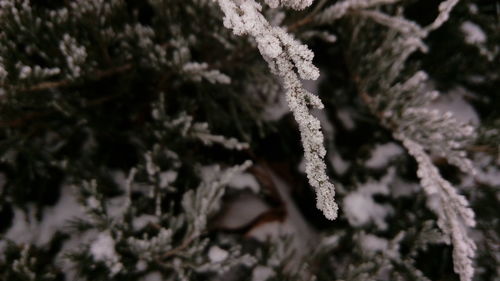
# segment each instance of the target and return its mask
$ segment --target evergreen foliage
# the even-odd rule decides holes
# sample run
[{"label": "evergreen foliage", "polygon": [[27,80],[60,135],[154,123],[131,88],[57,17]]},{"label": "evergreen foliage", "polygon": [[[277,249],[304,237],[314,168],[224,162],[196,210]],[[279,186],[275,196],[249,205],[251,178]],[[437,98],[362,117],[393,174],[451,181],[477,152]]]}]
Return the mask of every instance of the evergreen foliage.
[{"label": "evergreen foliage", "polygon": [[0,0],[0,280],[269,280],[421,280],[500,281],[500,223],[497,210],[500,197],[500,2],[484,0],[147,0],[93,0],[71,1]]}]

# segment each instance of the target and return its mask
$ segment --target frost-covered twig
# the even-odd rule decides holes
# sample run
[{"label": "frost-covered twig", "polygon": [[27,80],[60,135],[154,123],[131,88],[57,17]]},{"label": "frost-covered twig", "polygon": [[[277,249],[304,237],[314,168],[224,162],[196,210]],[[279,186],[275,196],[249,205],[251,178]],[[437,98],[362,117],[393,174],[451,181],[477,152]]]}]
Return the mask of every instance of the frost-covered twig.
[{"label": "frost-covered twig", "polygon": [[183,72],[191,79],[198,82],[203,78],[212,83],[228,84],[232,81],[228,76],[215,69],[209,70],[207,63],[189,62],[182,67]]},{"label": "frost-covered twig", "polygon": [[280,6],[292,8],[297,10],[301,10],[311,5],[313,1],[314,0],[264,0],[270,7],[275,8],[279,7]]},{"label": "frost-covered twig", "polygon": [[[296,40],[281,28],[271,26],[261,12],[261,6],[253,0],[234,1],[230,0],[217,0],[224,13],[224,25],[232,30],[237,35],[249,35],[255,39],[260,52],[269,65],[271,71],[280,77],[283,81],[289,106],[299,126],[306,162],[306,172],[310,185],[316,189],[317,199],[317,206],[327,218],[332,220],[337,217],[338,207],[334,200],[334,187],[326,174],[326,165],[323,160],[326,153],[323,143],[323,137],[319,120],[310,114],[309,106],[323,109],[323,105],[318,97],[304,89],[299,79],[314,80],[318,78],[320,71],[311,63],[314,55],[307,47]],[[297,3],[291,7],[297,8],[306,1],[281,1],[281,4]],[[272,1],[273,5],[278,2]]]},{"label": "frost-covered twig", "polygon": [[[47,81],[27,87],[18,89],[21,92],[32,92],[48,90],[54,89],[71,86],[76,82],[70,79],[62,79],[64,80],[52,81]],[[121,73],[129,71],[133,68],[133,64],[126,64],[119,66],[108,69],[102,70],[97,70],[95,74],[91,78],[94,80],[98,80],[102,79]]]},{"label": "frost-covered twig", "polygon": [[222,171],[217,166],[214,179],[202,179],[202,183],[200,185],[195,191],[190,190],[184,194],[182,201],[182,206],[186,214],[189,226],[189,233],[196,238],[205,228],[207,223],[207,219],[219,209],[220,205],[220,198],[224,195],[226,186],[234,175],[245,170],[252,165],[252,161],[247,161],[242,164]]},{"label": "frost-covered twig", "polygon": [[333,5],[325,9],[315,17],[315,21],[322,24],[330,23],[342,17],[349,12],[354,11],[375,7],[380,5],[396,3],[401,0],[344,0]]},{"label": "frost-covered twig", "polygon": [[[238,141],[236,138],[228,138],[224,136],[220,135],[215,135],[211,133],[208,127],[208,123],[204,122],[193,122],[193,117],[188,115],[185,113],[181,113],[179,117],[169,122],[166,121],[164,125],[168,128],[181,127],[181,135],[194,138],[200,140],[204,144],[209,146],[213,144],[219,144],[228,149],[233,149],[238,150],[247,149],[249,145],[246,143]],[[154,116],[159,113],[155,111],[152,112]]]},{"label": "frost-covered twig", "polygon": [[31,245],[27,244],[23,246],[19,259],[15,260],[12,264],[13,271],[17,273],[27,280],[36,280],[36,274],[33,270],[36,260],[36,258],[30,256],[30,251]]},{"label": "frost-covered twig", "polygon": [[439,12],[439,13],[435,20],[429,25],[425,28],[427,32],[433,31],[434,30],[438,28],[449,19],[450,14],[452,10],[459,1],[460,0],[447,0],[442,2],[441,2],[438,8]]},{"label": "frost-covered twig", "polygon": [[472,258],[474,257],[476,247],[474,241],[467,235],[467,227],[471,227],[475,226],[474,212],[471,210],[467,201],[462,195],[459,195],[449,182],[442,178],[439,172],[432,162],[430,158],[424,150],[422,146],[408,138],[402,134],[395,134],[396,138],[402,141],[403,145],[407,148],[409,152],[416,160],[418,164],[418,169],[417,174],[421,181],[421,184],[429,198],[437,196],[439,203],[431,205],[438,217],[438,224],[440,228],[451,241],[453,245],[453,259],[455,272],[459,274],[461,281],[472,280],[474,271]]},{"label": "frost-covered twig", "polygon": [[[418,49],[425,51],[428,49],[423,42],[428,33],[442,25],[446,20],[457,1],[447,0],[440,4],[440,12],[435,21],[428,26],[422,27],[400,16],[389,16],[376,11],[363,11],[359,14],[389,28],[381,45],[370,54],[366,55],[356,72],[364,75],[355,79],[357,83],[363,99],[374,114],[379,117],[382,124],[393,131],[395,138],[401,141],[418,163],[418,176],[430,202],[437,197],[439,203],[430,206],[438,217],[438,225],[453,245],[454,270],[459,274],[462,281],[471,281],[474,272],[472,260],[475,250],[474,242],[467,234],[467,228],[475,225],[474,214],[465,197],[459,195],[449,182],[442,177],[426,151],[446,158],[449,163],[459,167],[462,171],[474,174],[474,169],[465,152],[465,147],[475,136],[474,127],[457,121],[450,112],[442,113],[428,107],[439,94],[429,86],[427,73],[420,71],[400,82],[401,74],[405,67],[407,58]],[[370,66],[371,70],[363,69],[365,64]]]}]

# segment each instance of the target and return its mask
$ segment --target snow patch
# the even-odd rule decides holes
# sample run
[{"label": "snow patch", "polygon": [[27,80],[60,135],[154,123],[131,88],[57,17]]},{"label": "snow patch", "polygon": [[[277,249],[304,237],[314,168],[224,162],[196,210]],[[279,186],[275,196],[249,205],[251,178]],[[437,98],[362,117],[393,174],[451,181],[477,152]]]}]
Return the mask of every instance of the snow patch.
[{"label": "snow patch", "polygon": [[75,217],[83,216],[83,210],[72,193],[69,186],[61,186],[61,195],[58,202],[53,206],[44,208],[42,219],[38,222],[35,215],[36,209],[32,204],[27,207],[28,213],[27,215],[23,210],[16,208],[14,210],[14,215],[13,224],[6,234],[6,238],[10,239],[18,243],[32,243],[38,246],[42,246],[45,245],[51,241],[55,233],[59,231],[62,232],[68,220]]},{"label": "snow patch", "polygon": [[262,266],[259,265],[254,268],[252,272],[252,281],[265,281],[272,277],[276,275],[276,274],[273,269],[268,267]]},{"label": "snow patch", "polygon": [[108,267],[110,271],[111,276],[115,275],[123,269],[123,265],[119,262],[119,258],[115,250],[115,242],[108,230],[107,230],[106,232],[102,232],[98,235],[96,240],[92,243],[90,247],[90,251],[95,261],[100,261],[105,263]]},{"label": "snow patch", "polygon": [[474,108],[466,101],[464,97],[469,94],[464,88],[458,87],[445,94],[440,95],[429,107],[431,109],[436,109],[443,113],[452,112],[455,119],[461,122],[466,123],[479,124],[480,120],[478,115]]},{"label": "snow patch", "polygon": [[246,225],[263,213],[270,209],[259,197],[249,192],[243,194],[243,192],[234,198],[230,198],[232,199],[224,205],[225,210],[217,220],[216,224],[220,227],[224,228],[235,229],[242,227]]},{"label": "snow patch", "polygon": [[255,177],[251,174],[246,172],[236,174],[229,182],[228,185],[229,186],[236,189],[241,189],[248,188],[254,192],[254,193],[258,193],[260,189],[260,186],[257,181]]},{"label": "snow patch", "polygon": [[160,173],[160,182],[159,184],[161,188],[165,188],[175,181],[177,178],[178,174],[176,171],[170,170],[172,171],[165,171]]},{"label": "snow patch", "polygon": [[396,178],[393,184],[391,184],[391,193],[394,198],[404,197],[408,197],[415,193],[419,192],[421,188],[419,184],[404,181],[404,180],[398,178],[397,180]]},{"label": "snow patch", "polygon": [[335,170],[339,175],[343,175],[348,169],[350,167],[350,163],[346,161],[338,154],[334,152],[331,152],[329,155],[329,159],[331,164]]},{"label": "snow patch", "polygon": [[472,45],[479,44],[486,42],[487,37],[483,30],[482,31],[481,27],[474,23],[469,21],[465,21],[460,27],[461,30],[464,34],[465,38],[465,42]]},{"label": "snow patch", "polygon": [[213,246],[209,248],[208,256],[211,262],[218,263],[222,262],[222,261],[226,260],[229,255],[229,253],[225,250],[224,250],[217,246]]},{"label": "snow patch", "polygon": [[141,230],[147,225],[150,223],[158,223],[158,217],[156,216],[145,214],[142,215],[137,217],[134,217],[132,224],[135,231],[137,231]]},{"label": "snow patch", "polygon": [[403,150],[400,146],[393,142],[391,142],[384,144],[376,146],[372,153],[371,158],[367,160],[365,164],[369,168],[375,169],[379,169],[385,167],[391,159],[403,153]]},{"label": "snow patch", "polygon": [[352,118],[350,113],[348,110],[340,109],[337,112],[337,116],[347,130],[351,130],[355,128],[355,123]]},{"label": "snow patch", "polygon": [[363,249],[370,252],[384,252],[388,249],[389,241],[386,239],[370,234],[365,234],[360,237],[360,244]]},{"label": "snow patch", "polygon": [[265,266],[259,265],[254,268],[252,272],[252,281],[265,281],[270,278],[276,275],[276,274],[273,269],[270,268]]},{"label": "snow patch", "polygon": [[380,204],[374,201],[373,195],[378,194],[382,194],[386,195],[389,194],[389,189],[388,184],[393,180],[395,171],[392,167],[386,176],[379,182],[368,182],[361,186],[355,191],[348,194],[343,200],[344,212],[349,222],[353,226],[358,227],[363,226],[369,223],[373,223],[381,230],[386,230],[388,226],[385,221],[385,217],[393,213],[393,209],[390,205]]}]

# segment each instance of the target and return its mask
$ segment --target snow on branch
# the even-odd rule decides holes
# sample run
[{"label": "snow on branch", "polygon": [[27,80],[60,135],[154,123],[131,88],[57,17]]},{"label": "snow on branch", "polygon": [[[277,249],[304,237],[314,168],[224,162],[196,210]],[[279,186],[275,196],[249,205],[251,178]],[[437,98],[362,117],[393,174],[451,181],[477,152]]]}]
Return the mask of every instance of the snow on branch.
[{"label": "snow on branch", "polygon": [[190,190],[184,193],[182,200],[182,206],[185,212],[189,227],[192,236],[198,236],[206,227],[208,218],[216,212],[218,211],[221,205],[221,199],[225,192],[225,187],[234,176],[235,175],[242,172],[252,165],[251,161],[248,160],[241,164],[221,171],[220,167],[216,166],[214,171],[202,179],[199,187],[195,190]]},{"label": "snow on branch", "polygon": [[400,0],[343,0],[345,1],[338,2],[327,8],[317,15],[315,19],[318,23],[323,24],[330,23],[342,17],[349,12],[352,11],[370,8],[386,4],[392,4],[397,2]]},{"label": "snow on branch", "polygon": [[168,128],[181,128],[181,135],[185,137],[191,137],[199,140],[205,145],[209,146],[213,144],[219,144],[228,149],[232,149],[239,150],[247,149],[249,145],[246,143],[238,141],[236,138],[228,138],[224,136],[220,135],[215,135],[211,133],[208,127],[208,123],[204,122],[193,122],[193,117],[188,115],[184,112],[179,115],[179,117],[173,120],[165,122],[164,125]]},{"label": "snow on branch", "polygon": [[215,70],[208,70],[209,67],[207,63],[187,62],[182,68],[186,75],[187,75],[194,81],[199,82],[203,78],[213,84],[217,83],[224,84],[229,84],[231,81],[230,77],[222,73],[218,70],[214,69]]},{"label": "snow on branch", "polygon": [[[232,30],[237,35],[248,35],[255,39],[260,53],[268,63],[271,71],[282,79],[286,92],[287,102],[299,126],[306,162],[306,172],[310,185],[315,188],[317,197],[317,206],[329,220],[334,220],[337,216],[338,207],[334,200],[335,190],[326,173],[326,165],[323,160],[326,153],[323,143],[323,137],[319,120],[310,114],[308,107],[323,108],[323,104],[318,97],[304,89],[299,78],[307,80],[316,80],[319,76],[319,71],[312,63],[314,53],[295,39],[283,29],[279,27],[273,27],[261,13],[262,7],[254,0],[235,1],[231,0],[216,0],[224,13],[224,26]],[[283,5],[295,8],[303,6],[307,1],[299,1],[279,1]],[[277,5],[277,1],[266,1],[269,3]]]},{"label": "snow on branch", "polygon": [[301,10],[311,5],[313,1],[314,0],[263,0],[267,3],[266,4],[273,8],[275,8],[280,7],[278,6],[293,8],[291,9]]},{"label": "snow on branch", "polygon": [[[418,140],[419,143],[437,155],[446,158],[450,164],[452,164],[459,168],[462,172],[473,174],[477,173],[472,163],[467,157],[465,150],[466,145],[475,137],[475,130],[473,126],[459,122],[453,116],[451,112],[441,113],[437,110],[423,107],[417,107],[415,108],[408,108],[403,112],[403,116],[399,124],[400,129],[404,130],[407,135],[411,135],[413,139]],[[416,122],[420,126],[413,126]]]},{"label": "snow on branch", "polygon": [[[458,167],[464,172],[474,174],[474,168],[464,149],[476,136],[474,126],[457,121],[450,112],[440,112],[432,108],[432,102],[440,94],[433,89],[426,73],[420,70],[409,76],[402,76],[409,56],[419,49],[425,52],[427,48],[422,41],[433,30],[439,28],[447,19],[451,10],[457,1],[447,0],[439,5],[439,14],[433,23],[423,27],[398,15],[387,15],[377,11],[360,11],[359,15],[387,27],[388,30],[379,47],[373,50],[371,54],[364,55],[364,59],[357,65],[357,85],[363,100],[384,126],[393,131],[394,137],[401,141],[418,163],[417,175],[427,196],[430,207],[438,216],[438,224],[448,240],[453,244],[453,259],[455,272],[459,274],[461,281],[471,281],[473,276],[473,258],[476,248],[474,243],[467,233],[467,228],[475,225],[474,214],[465,197],[459,194],[448,181],[441,176],[438,169],[433,163],[429,154],[444,157],[449,163]],[[351,42],[358,42],[365,38],[353,37]],[[370,28],[371,22],[367,22],[366,27]],[[366,69],[367,64],[370,68]]]},{"label": "snow on branch", "polygon": [[453,259],[455,272],[460,275],[460,281],[471,281],[474,273],[473,263],[476,247],[474,241],[467,235],[467,227],[472,227],[476,224],[473,212],[464,196],[458,194],[448,181],[442,178],[438,170],[433,164],[429,156],[424,150],[422,146],[402,134],[395,134],[396,138],[402,141],[403,145],[407,148],[409,152],[416,160],[418,164],[417,176],[421,179],[421,184],[429,198],[438,197],[438,203],[431,206],[434,210],[438,217],[438,225],[453,245]]},{"label": "snow on branch", "polygon": [[439,12],[438,16],[436,18],[430,25],[426,27],[426,31],[429,32],[434,30],[438,28],[449,19],[449,16],[451,12],[454,7],[459,1],[460,0],[448,0],[441,2],[438,8]]},{"label": "snow on branch", "polygon": [[20,257],[13,262],[12,265],[13,271],[27,279],[24,279],[28,281],[36,280],[36,274],[33,270],[34,266],[36,262],[36,258],[30,256],[30,253],[31,245],[27,244],[25,245],[24,245],[20,253]]},{"label": "snow on branch", "polygon": [[[156,120],[161,123],[162,128],[179,129],[182,137],[188,137],[196,139],[200,141],[205,145],[210,146],[214,144],[218,144],[228,149],[242,150],[247,149],[249,145],[247,143],[238,141],[236,138],[230,137],[230,138],[220,135],[212,134],[209,129],[208,123],[204,122],[194,122],[193,117],[184,112],[180,113],[177,118],[170,120],[170,118],[165,111],[164,104],[164,94],[160,93],[158,101],[153,104],[152,117]],[[157,130],[157,134],[163,134],[165,133]]]}]

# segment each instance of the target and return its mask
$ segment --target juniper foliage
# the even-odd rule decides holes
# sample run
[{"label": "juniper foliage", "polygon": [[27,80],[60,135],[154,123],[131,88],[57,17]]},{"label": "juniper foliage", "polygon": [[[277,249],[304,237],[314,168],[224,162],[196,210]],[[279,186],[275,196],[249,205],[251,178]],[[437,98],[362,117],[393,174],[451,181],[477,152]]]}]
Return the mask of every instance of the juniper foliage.
[{"label": "juniper foliage", "polygon": [[494,1],[451,0],[435,1],[365,0],[110,0],[56,1],[0,0],[0,280],[455,280],[500,280],[498,200],[500,180],[499,45],[499,4]]}]

